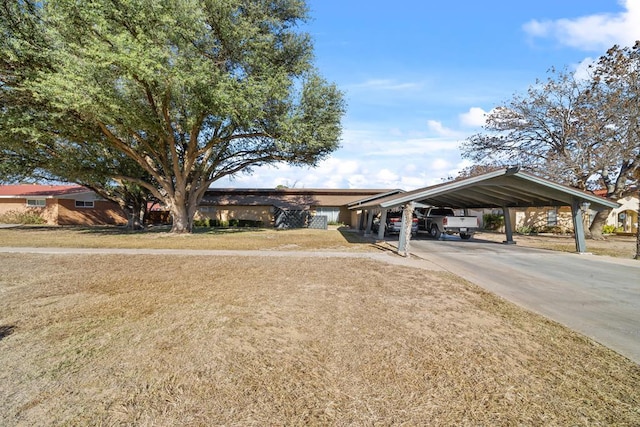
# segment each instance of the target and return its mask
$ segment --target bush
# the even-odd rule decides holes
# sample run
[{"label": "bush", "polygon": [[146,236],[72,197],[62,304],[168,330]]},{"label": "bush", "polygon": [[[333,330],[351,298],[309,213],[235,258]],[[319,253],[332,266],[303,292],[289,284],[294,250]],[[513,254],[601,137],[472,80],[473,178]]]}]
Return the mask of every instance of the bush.
[{"label": "bush", "polygon": [[620,227],[616,227],[613,225],[604,225],[602,228],[603,235],[604,234],[613,234],[617,232],[622,232],[624,228]]},{"label": "bush", "polygon": [[536,232],[534,228],[530,226],[521,226],[516,229],[516,233],[520,234],[524,234],[524,235],[528,234],[532,234]]},{"label": "bush", "polygon": [[195,219],[193,225],[196,227],[209,227],[209,219],[205,219],[207,218],[203,219]]},{"label": "bush", "polygon": [[263,227],[263,223],[262,221],[254,220],[248,220],[243,219],[239,220],[239,227]]},{"label": "bush", "polygon": [[540,233],[564,234],[565,234],[565,229],[558,225],[554,225],[556,226],[545,226],[538,228],[537,232]]},{"label": "bush", "polygon": [[504,226],[504,215],[500,214],[484,214],[483,219],[484,229],[489,230],[497,230]]},{"label": "bush", "polygon": [[1,215],[0,216],[0,223],[11,224],[45,224],[46,222],[39,211],[29,210],[27,211],[8,211]]},{"label": "bush", "polygon": [[210,218],[206,220],[208,224],[205,226],[218,228],[239,227],[241,228],[246,227],[252,227],[261,228],[264,226],[263,222],[258,220],[242,219],[231,219],[227,221],[220,220],[218,219]]}]

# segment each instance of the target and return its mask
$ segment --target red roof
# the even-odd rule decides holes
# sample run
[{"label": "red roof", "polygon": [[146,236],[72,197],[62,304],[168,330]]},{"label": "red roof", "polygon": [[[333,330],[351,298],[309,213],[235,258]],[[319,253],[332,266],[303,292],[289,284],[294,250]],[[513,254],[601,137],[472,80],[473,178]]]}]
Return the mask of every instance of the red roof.
[{"label": "red roof", "polygon": [[20,184],[18,185],[0,185],[0,197],[57,197],[67,195],[89,192],[92,191],[84,187],[77,185],[50,185],[28,184]]}]

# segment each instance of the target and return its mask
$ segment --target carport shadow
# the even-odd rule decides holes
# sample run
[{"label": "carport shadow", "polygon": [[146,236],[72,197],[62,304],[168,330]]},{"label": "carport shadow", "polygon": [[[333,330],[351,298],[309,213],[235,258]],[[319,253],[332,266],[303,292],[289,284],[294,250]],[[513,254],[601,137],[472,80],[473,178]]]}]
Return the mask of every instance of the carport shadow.
[{"label": "carport shadow", "polygon": [[[411,240],[429,241],[436,242],[460,242],[466,244],[497,244],[502,245],[506,239],[506,236],[502,236],[501,240],[496,237],[496,239],[485,239],[476,235],[475,235],[470,239],[466,240],[462,239],[457,235],[450,235],[444,234],[438,239],[433,238],[428,233],[424,231],[420,231],[417,235],[411,238]],[[393,235],[391,236],[386,236],[391,240],[398,240],[398,235]]]},{"label": "carport shadow", "polygon": [[371,237],[366,236],[360,231],[347,227],[339,227],[338,230],[342,236],[348,243],[355,244],[371,244],[376,240]]}]

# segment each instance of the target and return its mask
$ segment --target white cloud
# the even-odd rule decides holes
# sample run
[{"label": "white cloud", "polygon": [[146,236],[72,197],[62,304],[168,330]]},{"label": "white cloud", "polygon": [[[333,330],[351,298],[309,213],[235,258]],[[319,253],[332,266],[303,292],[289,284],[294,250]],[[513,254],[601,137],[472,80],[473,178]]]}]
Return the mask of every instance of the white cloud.
[{"label": "white cloud", "polygon": [[319,166],[324,170],[330,173],[337,175],[348,175],[356,173],[359,171],[360,167],[359,163],[355,160],[343,160],[335,157],[331,157],[321,162]]},{"label": "white cloud", "polygon": [[400,157],[405,158],[415,156],[431,155],[433,153],[439,153],[445,151],[454,152],[458,150],[458,143],[456,139],[425,138],[419,139],[411,139],[395,141],[384,143],[376,144],[376,147],[370,146],[366,152],[363,152],[363,156],[370,157]]},{"label": "white cloud", "polygon": [[476,107],[471,107],[468,112],[460,114],[459,117],[460,121],[463,126],[474,127],[482,127],[485,123],[487,111],[486,113],[482,108]]},{"label": "white cloud", "polygon": [[427,125],[428,125],[428,129],[434,132],[439,136],[450,137],[454,137],[458,135],[458,132],[444,127],[440,121],[432,120],[428,120]]},{"label": "white cloud", "polygon": [[[347,179],[348,188],[356,189],[363,188],[372,188],[371,183],[372,185],[372,180],[365,175],[360,174],[350,175]],[[335,187],[338,188],[340,187]]]},{"label": "white cloud", "polygon": [[449,160],[442,158],[437,158],[430,162],[430,166],[432,171],[437,171],[438,173],[449,170],[452,166],[452,164]]},{"label": "white cloud", "polygon": [[377,173],[375,174],[375,178],[380,182],[390,182],[388,183],[396,182],[398,179],[398,175],[392,171],[388,169],[382,169]]},{"label": "white cloud", "polygon": [[523,27],[526,32],[533,37],[551,38],[566,46],[591,51],[604,51],[616,44],[624,46],[632,46],[640,37],[640,0],[625,0],[620,2],[626,10],[616,14],[599,14],[569,19],[561,19],[553,21],[543,21],[533,20],[527,23]]},{"label": "white cloud", "polygon": [[574,77],[578,80],[589,80],[591,76],[590,75],[591,72],[589,68],[590,66],[595,64],[596,61],[592,57],[588,57],[575,66]]},{"label": "white cloud", "polygon": [[457,141],[467,136],[458,132],[448,131],[441,127],[443,133],[450,133],[451,137],[443,136],[433,137],[415,136],[418,132],[390,132],[385,129],[366,130],[359,130],[351,128],[346,129],[343,133],[342,147],[338,152],[355,157],[370,159],[378,157],[403,157],[420,156],[429,153],[445,151],[450,152],[458,149]]}]

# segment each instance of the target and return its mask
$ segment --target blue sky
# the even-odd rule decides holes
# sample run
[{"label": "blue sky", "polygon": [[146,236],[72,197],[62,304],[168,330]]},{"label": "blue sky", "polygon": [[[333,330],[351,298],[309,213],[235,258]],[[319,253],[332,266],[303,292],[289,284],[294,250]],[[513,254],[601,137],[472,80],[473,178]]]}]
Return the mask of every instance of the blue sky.
[{"label": "blue sky", "polygon": [[439,183],[469,164],[460,155],[459,146],[462,141],[481,130],[484,113],[508,100],[516,93],[524,93],[537,79],[545,79],[551,67],[579,70],[603,54],[613,45],[631,46],[640,36],[640,0],[538,0],[534,2],[456,0],[448,2],[427,0],[407,0],[396,3],[378,0],[308,0],[311,19],[303,28],[313,37],[316,57],[315,64],[325,79],[336,83],[346,96],[347,111],[344,117],[341,147],[315,168],[296,168],[285,165],[256,168],[251,174],[218,181],[214,186],[272,188],[278,185],[300,188],[399,188],[410,190]]}]

